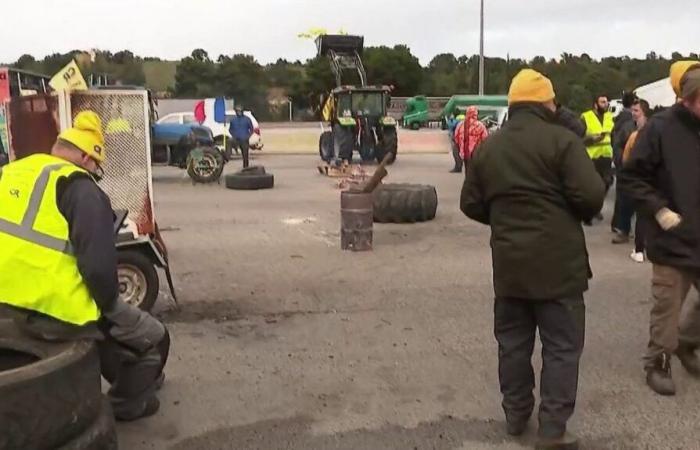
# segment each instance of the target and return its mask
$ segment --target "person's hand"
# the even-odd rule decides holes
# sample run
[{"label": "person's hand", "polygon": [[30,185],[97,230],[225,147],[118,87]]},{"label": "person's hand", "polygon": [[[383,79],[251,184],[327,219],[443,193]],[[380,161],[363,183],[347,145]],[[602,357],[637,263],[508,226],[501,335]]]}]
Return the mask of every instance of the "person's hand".
[{"label": "person's hand", "polygon": [[601,133],[596,135],[595,136],[595,142],[599,142],[603,140],[605,137],[605,133]]},{"label": "person's hand", "polygon": [[660,226],[664,231],[668,231],[673,229],[680,225],[682,218],[680,215],[674,212],[669,209],[664,207],[656,213],[655,217]]}]

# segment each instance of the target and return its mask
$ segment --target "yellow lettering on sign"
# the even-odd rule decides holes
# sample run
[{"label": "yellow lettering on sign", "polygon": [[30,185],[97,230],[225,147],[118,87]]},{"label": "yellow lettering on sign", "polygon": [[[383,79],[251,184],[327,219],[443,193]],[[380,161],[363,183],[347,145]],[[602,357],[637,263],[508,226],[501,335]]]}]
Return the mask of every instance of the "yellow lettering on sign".
[{"label": "yellow lettering on sign", "polygon": [[56,91],[67,90],[87,90],[88,88],[86,83],[75,60],[73,60],[54,76],[48,84]]}]

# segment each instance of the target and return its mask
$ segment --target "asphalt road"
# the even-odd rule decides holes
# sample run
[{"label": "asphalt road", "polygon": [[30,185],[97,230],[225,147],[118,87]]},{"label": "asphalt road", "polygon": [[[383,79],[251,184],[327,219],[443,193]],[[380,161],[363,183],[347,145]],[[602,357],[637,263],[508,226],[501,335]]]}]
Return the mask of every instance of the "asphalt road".
[{"label": "asphalt road", "polygon": [[[375,225],[375,251],[358,255],[339,250],[339,193],[332,180],[316,174],[313,156],[257,156],[276,177],[276,189],[257,192],[230,191],[221,186],[194,186],[175,168],[155,170],[156,213],[170,250],[182,312],[168,312],[167,297],[159,301],[174,340],[165,385],[161,392],[162,410],[155,417],[119,426],[121,448],[133,450],[158,449],[465,449],[527,449],[535,439],[536,419],[522,440],[505,436],[497,378],[496,344],[492,334],[492,288],[488,229],[464,218],[457,208],[462,175],[448,174],[450,155],[403,155],[391,169],[389,181],[436,184],[440,199],[438,216],[433,222],[411,225]],[[654,396],[644,384],[641,357],[648,335],[648,264],[637,265],[628,258],[630,247],[610,245],[610,225],[599,224],[587,232],[595,278],[587,298],[587,333],[580,380],[579,403],[569,428],[582,438],[583,449],[700,449],[697,433],[700,428],[700,382],[688,377],[677,363],[674,367],[679,391],[675,399]]]}]

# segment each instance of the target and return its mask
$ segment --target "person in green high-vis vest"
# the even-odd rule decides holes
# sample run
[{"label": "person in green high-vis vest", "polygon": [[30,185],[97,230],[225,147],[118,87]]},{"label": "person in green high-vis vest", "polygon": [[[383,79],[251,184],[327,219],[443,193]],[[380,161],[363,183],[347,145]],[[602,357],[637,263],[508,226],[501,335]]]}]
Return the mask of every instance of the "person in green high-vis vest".
[{"label": "person in green high-vis vest", "polygon": [[[613,150],[611,137],[614,124],[612,113],[608,112],[609,102],[607,95],[598,95],[594,100],[592,109],[583,113],[581,117],[586,129],[586,134],[584,140],[588,154],[594,163],[595,168],[605,184],[607,193],[613,182],[612,162],[613,154]],[[602,214],[598,213],[597,220],[603,220]],[[586,223],[590,226],[590,221]]]},{"label": "person in green high-vis vest", "polygon": [[49,154],[35,153],[0,168],[0,318],[11,318],[30,340],[93,340],[97,342],[102,375],[112,385],[108,393],[116,419],[129,421],[154,414],[160,406],[155,392],[163,381],[163,370],[169,350],[169,334],[163,324],[148,314],[120,300],[114,230],[114,216],[109,198],[98,185],[106,155],[105,141],[99,116],[91,111],[83,111],[74,118],[74,125],[61,133]]}]

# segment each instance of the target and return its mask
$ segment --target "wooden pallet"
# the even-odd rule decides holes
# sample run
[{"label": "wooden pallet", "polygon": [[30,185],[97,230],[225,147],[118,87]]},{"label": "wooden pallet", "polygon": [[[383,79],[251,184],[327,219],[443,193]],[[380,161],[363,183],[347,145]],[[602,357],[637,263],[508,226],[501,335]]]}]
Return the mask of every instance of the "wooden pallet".
[{"label": "wooden pallet", "polygon": [[331,165],[326,163],[318,164],[318,170],[321,175],[327,176],[333,178],[337,178],[350,177],[352,170],[352,165],[344,164],[340,166]]}]

